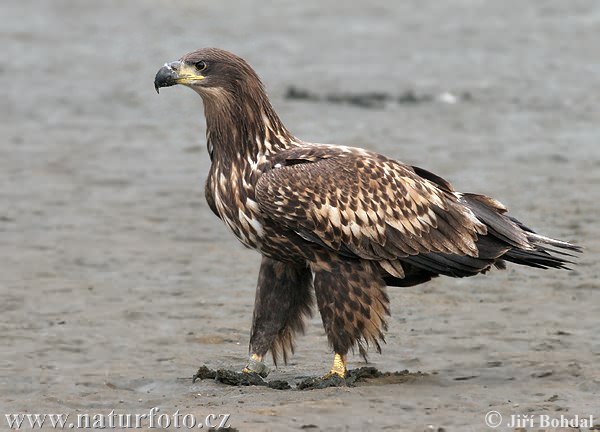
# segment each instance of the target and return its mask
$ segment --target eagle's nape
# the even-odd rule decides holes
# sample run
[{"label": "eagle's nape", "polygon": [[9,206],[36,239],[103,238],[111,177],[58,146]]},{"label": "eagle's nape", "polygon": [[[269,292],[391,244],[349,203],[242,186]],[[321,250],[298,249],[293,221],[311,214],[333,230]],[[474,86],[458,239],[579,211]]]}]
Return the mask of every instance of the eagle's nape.
[{"label": "eagle's nape", "polygon": [[432,173],[362,149],[303,142],[289,133],[273,109],[256,73],[243,59],[220,49],[209,48],[195,51],[161,68],[155,78],[155,89],[180,84],[190,87],[203,98],[207,125],[207,148],[212,161],[205,192],[210,208],[246,247],[257,249],[263,256],[257,287],[250,343],[250,360],[245,371],[266,374],[263,358],[270,350],[276,365],[279,357],[286,363],[294,348],[294,336],[304,331],[304,319],[311,314],[314,293],[328,339],[335,353],[332,375],[344,376],[347,353],[355,347],[366,358],[366,346],[373,346],[380,352],[390,308],[385,286],[413,286],[439,276],[466,277],[487,272],[491,267],[504,268],[506,261],[537,268],[566,268],[580,248],[569,243],[539,235],[509,214],[501,203],[483,195],[456,192],[448,181]]}]

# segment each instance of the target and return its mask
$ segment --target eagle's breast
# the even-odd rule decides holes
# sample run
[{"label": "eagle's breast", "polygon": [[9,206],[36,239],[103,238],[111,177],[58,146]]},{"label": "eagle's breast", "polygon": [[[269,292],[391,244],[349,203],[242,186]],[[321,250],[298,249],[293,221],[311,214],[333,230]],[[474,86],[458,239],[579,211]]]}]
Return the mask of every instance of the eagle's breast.
[{"label": "eagle's breast", "polygon": [[244,161],[240,158],[229,165],[215,164],[211,173],[210,186],[217,212],[221,218],[237,238],[246,246],[253,249],[259,249],[265,236],[264,222],[258,205],[255,199],[255,186],[261,173],[261,167],[266,161],[266,157],[262,156],[255,160]]}]

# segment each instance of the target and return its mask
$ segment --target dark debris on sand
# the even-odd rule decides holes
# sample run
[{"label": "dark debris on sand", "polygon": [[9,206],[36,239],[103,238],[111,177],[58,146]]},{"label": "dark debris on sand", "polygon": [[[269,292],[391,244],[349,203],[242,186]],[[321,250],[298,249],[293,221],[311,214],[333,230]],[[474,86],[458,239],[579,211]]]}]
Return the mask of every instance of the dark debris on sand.
[{"label": "dark debris on sand", "polygon": [[230,371],[225,369],[211,370],[205,365],[200,367],[192,379],[194,383],[198,379],[203,380],[208,379],[212,379],[227,385],[234,386],[265,386],[273,389],[282,390],[291,389],[290,385],[286,381],[280,380],[265,381],[258,373],[245,373]]},{"label": "dark debris on sand", "polygon": [[386,104],[393,103],[404,105],[414,105],[427,102],[437,101],[468,101],[472,100],[472,95],[467,91],[457,95],[453,95],[449,93],[442,93],[438,95],[430,93],[419,94],[413,90],[409,90],[405,91],[398,96],[383,92],[345,93],[346,92],[334,93],[328,93],[318,94],[306,89],[299,88],[293,85],[288,87],[284,97],[289,100],[316,102],[324,102],[336,104],[345,104],[368,109],[377,109],[384,108]]},{"label": "dark debris on sand", "polygon": [[303,390],[324,389],[322,388],[345,386],[354,387],[357,383],[368,382],[384,384],[391,384],[404,382],[411,378],[427,376],[427,374],[420,372],[412,373],[407,370],[392,372],[382,372],[374,367],[360,367],[360,368],[349,370],[346,377],[342,378],[338,376],[322,377],[314,377],[306,379],[297,384],[297,388]]},{"label": "dark debris on sand", "polygon": [[[362,367],[357,369],[349,370],[346,377],[342,378],[336,375],[321,377],[309,377],[297,383],[296,388],[299,390],[310,390],[344,386],[352,387],[361,382],[376,382],[380,384],[391,384],[404,382],[411,378],[427,376],[427,374],[419,372],[412,373],[407,370],[392,372],[382,372],[373,367]],[[243,373],[222,369],[214,370],[210,369],[206,366],[201,366],[193,377],[193,383],[198,379],[202,380],[211,379],[226,385],[235,386],[263,386],[279,390],[287,390],[292,389],[291,385],[286,381],[282,380],[277,380],[267,381],[255,373]]]}]

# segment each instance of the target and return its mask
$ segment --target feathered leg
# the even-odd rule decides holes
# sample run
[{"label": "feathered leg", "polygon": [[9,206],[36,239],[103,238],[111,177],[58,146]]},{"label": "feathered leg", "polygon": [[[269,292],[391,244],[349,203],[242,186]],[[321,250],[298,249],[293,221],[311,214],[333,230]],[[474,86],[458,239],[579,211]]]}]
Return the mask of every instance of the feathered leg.
[{"label": "feathered leg", "polygon": [[311,292],[312,284],[312,276],[310,268],[277,261],[263,256],[258,279],[250,341],[250,360],[245,372],[256,372],[265,376],[268,372],[263,362],[263,358],[270,349],[274,363],[277,364],[278,356],[282,356],[284,363],[287,363],[288,355],[294,351],[294,345],[293,340],[295,333],[304,331],[304,318],[312,314],[313,297]]},{"label": "feathered leg", "polygon": [[352,260],[341,260],[338,256],[336,260],[323,260],[312,264],[315,292],[324,327],[329,341],[335,352],[334,363],[329,375],[345,376],[346,370],[345,364],[347,352],[357,343],[361,355],[366,359],[366,349],[362,342],[375,345],[377,351],[381,352],[380,341],[385,342],[383,332],[387,330],[386,315],[389,315],[389,300],[386,292],[385,283],[374,264],[368,261]]}]

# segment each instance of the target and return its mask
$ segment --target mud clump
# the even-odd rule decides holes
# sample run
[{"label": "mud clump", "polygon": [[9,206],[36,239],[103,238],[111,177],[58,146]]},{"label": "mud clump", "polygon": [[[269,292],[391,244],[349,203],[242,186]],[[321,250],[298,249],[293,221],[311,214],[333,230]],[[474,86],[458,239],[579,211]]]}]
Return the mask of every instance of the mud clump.
[{"label": "mud clump", "polygon": [[360,368],[349,370],[345,378],[337,376],[313,377],[301,381],[296,387],[300,390],[308,390],[321,389],[329,387],[335,387],[344,386],[353,387],[361,383],[368,383],[372,385],[399,384],[410,380],[416,378],[428,376],[428,374],[420,372],[414,372],[412,373],[407,370],[392,372],[382,372],[374,367],[360,367]]},{"label": "mud clump", "polygon": [[286,381],[278,380],[267,381],[258,374],[256,373],[245,373],[232,371],[224,369],[213,370],[204,365],[203,364],[192,378],[193,382],[199,379],[202,380],[211,379],[229,386],[263,386],[279,390],[286,390],[292,388]]},{"label": "mud clump", "polygon": [[[382,372],[374,367],[362,367],[353,370],[349,370],[345,378],[335,375],[328,375],[324,377],[309,377],[302,380],[296,384],[295,388],[299,390],[309,390],[324,389],[330,387],[353,387],[360,383],[368,383],[374,385],[396,384],[408,381],[412,379],[427,376],[428,374],[420,372],[410,372],[407,370],[392,372]],[[213,370],[204,365],[201,366],[193,377],[193,381],[210,379],[229,386],[262,386],[278,390],[290,390],[293,388],[291,384],[284,380],[277,380],[267,381],[259,375],[255,373],[244,373],[223,369]]]}]

